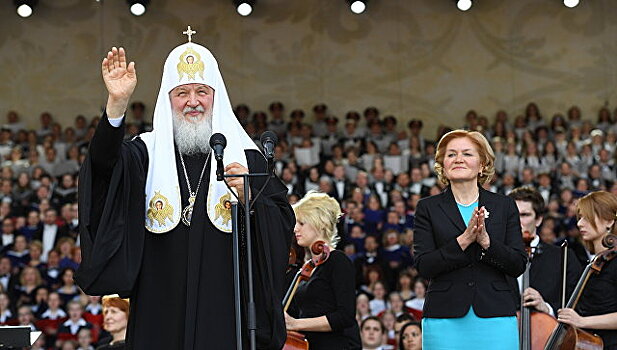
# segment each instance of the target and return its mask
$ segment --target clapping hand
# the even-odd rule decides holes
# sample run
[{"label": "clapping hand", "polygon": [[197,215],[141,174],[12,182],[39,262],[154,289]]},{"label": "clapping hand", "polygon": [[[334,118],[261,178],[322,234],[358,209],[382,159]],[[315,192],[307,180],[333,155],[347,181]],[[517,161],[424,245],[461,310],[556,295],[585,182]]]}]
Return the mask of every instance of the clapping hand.
[{"label": "clapping hand", "polygon": [[125,49],[113,47],[102,61],[102,76],[109,95],[106,110],[106,112],[109,118],[118,118],[122,116],[126,110],[129,100],[136,86],[137,78],[134,61],[127,64]]},{"label": "clapping hand", "polygon": [[462,249],[464,250],[471,244],[475,242],[481,245],[483,249],[487,249],[490,245],[490,238],[486,230],[485,223],[485,215],[486,211],[484,207],[474,209],[474,211],[466,229],[461,235],[457,237],[457,240]]},{"label": "clapping hand", "polygon": [[486,212],[486,208],[484,206],[473,212],[476,216],[477,227],[478,233],[476,237],[476,242],[481,245],[484,250],[488,249],[490,245],[490,238],[486,230],[485,219]]},{"label": "clapping hand", "polygon": [[478,216],[477,214],[478,210],[477,207],[474,211],[465,231],[461,235],[456,238],[461,248],[464,250],[471,244],[477,240],[478,232]]}]

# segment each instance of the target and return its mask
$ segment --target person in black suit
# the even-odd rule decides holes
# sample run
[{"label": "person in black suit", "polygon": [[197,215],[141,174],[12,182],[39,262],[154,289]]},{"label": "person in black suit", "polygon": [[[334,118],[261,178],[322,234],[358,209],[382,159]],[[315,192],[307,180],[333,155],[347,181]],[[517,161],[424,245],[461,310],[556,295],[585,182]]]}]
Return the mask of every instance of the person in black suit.
[{"label": "person in black suit", "polygon": [[43,244],[43,256],[46,262],[48,254],[51,250],[55,249],[60,239],[64,237],[71,237],[66,226],[59,226],[57,222],[57,211],[52,208],[45,210],[43,230],[35,232],[34,240],[40,240]]},{"label": "person in black suit", "polygon": [[336,199],[340,203],[349,197],[351,192],[351,183],[347,179],[345,175],[345,167],[342,165],[337,165],[334,169],[332,180],[332,192],[328,194]]},{"label": "person in black suit", "polygon": [[6,256],[2,256],[0,259],[0,291],[5,291],[9,296],[13,300],[15,296],[16,286],[19,284],[18,277],[12,273],[13,271],[13,267],[10,258]]},{"label": "person in black suit", "polygon": [[[542,223],[545,208],[543,196],[535,189],[531,187],[519,187],[512,191],[508,196],[514,199],[519,211],[521,229],[523,232],[527,231],[533,239],[530,244],[532,252],[530,271],[530,287],[523,291],[524,306],[532,307],[539,311],[555,316],[560,304],[561,296],[561,274],[556,272],[561,270],[561,249],[556,246],[543,242],[537,234],[537,229]],[[566,301],[574,289],[581,273],[582,267],[569,249],[568,255]],[[519,291],[516,295],[516,300],[520,305],[520,289],[522,285],[522,277],[517,280],[511,279],[513,290]]]},{"label": "person in black suit", "polygon": [[494,349],[497,343],[501,349],[518,349],[518,330],[516,316],[516,306],[507,280],[523,273],[527,259],[522,240],[517,207],[513,199],[483,189],[482,185],[489,182],[494,173],[494,154],[486,138],[481,133],[462,130],[454,130],[444,135],[438,144],[435,159],[435,169],[440,181],[448,186],[443,193],[420,200],[416,208],[414,245],[416,265],[420,275],[430,280],[423,311],[423,348],[455,349]]},{"label": "person in black suit", "polygon": [[[342,251],[332,249],[328,259],[315,269],[307,282],[299,286],[288,313],[284,313],[287,331],[298,331],[305,335],[310,345],[311,350],[342,350],[354,348],[350,344],[359,343],[359,332],[355,318],[354,266]],[[323,241],[330,247],[334,247],[339,239],[337,233],[336,224],[341,214],[340,206],[336,200],[326,194],[313,192],[308,194],[293,207],[296,215],[296,224],[294,230],[298,245],[307,248],[307,257],[312,258],[311,246],[318,241]]]}]

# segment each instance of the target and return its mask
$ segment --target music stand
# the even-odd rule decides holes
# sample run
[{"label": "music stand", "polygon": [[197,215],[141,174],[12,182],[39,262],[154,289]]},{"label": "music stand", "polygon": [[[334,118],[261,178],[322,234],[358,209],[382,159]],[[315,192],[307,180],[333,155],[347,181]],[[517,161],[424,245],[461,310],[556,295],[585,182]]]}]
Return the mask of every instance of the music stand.
[{"label": "music stand", "polygon": [[41,333],[42,332],[31,332],[30,326],[0,326],[0,349],[7,349],[29,347],[37,340]]}]

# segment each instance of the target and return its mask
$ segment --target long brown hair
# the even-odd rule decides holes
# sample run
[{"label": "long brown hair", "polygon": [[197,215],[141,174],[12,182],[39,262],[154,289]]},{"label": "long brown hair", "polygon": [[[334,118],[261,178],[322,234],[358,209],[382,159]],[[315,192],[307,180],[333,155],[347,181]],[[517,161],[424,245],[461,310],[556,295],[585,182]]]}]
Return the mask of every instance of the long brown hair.
[{"label": "long brown hair", "polygon": [[[611,193],[604,191],[597,191],[588,194],[579,200],[577,204],[577,217],[586,219],[597,232],[603,231],[607,234],[617,234],[617,226],[615,222],[617,218],[617,196]],[[613,221],[612,227],[602,228],[596,226],[596,217],[609,222]],[[593,250],[593,245],[586,241],[587,248],[593,253],[598,253]]]}]

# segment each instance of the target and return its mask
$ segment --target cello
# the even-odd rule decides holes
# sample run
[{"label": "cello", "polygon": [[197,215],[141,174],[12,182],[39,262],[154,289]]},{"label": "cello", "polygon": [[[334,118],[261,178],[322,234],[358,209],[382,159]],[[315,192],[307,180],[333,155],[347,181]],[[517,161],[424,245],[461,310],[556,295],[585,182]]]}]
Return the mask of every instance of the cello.
[{"label": "cello", "polygon": [[532,249],[531,244],[534,237],[528,230],[523,233],[523,241],[529,258],[526,264],[526,268],[522,278],[521,301],[520,309],[518,313],[519,321],[519,341],[521,350],[539,350],[543,349],[553,331],[558,323],[555,318],[543,312],[531,311],[529,307],[524,306],[523,292],[529,287],[530,281],[530,270],[531,262],[534,256],[541,254],[537,247]]},{"label": "cello", "polygon": [[[600,337],[567,324],[560,323],[551,335],[544,349],[547,350],[565,350],[578,349],[603,350],[603,342]],[[603,238],[603,244],[607,249],[597,254],[591,262],[587,265],[572,294],[566,306],[568,308],[575,308],[591,275],[600,273],[605,264],[617,257],[617,236],[610,234]]]},{"label": "cello", "polygon": [[[301,281],[308,281],[316,267],[326,262],[329,257],[330,249],[328,245],[326,245],[324,241],[317,241],[310,247],[313,257],[308,260],[296,274],[292,282],[283,299],[283,311],[286,313]],[[287,331],[287,338],[284,346],[281,350],[309,350],[309,344],[305,337],[301,333],[294,331]]]}]

